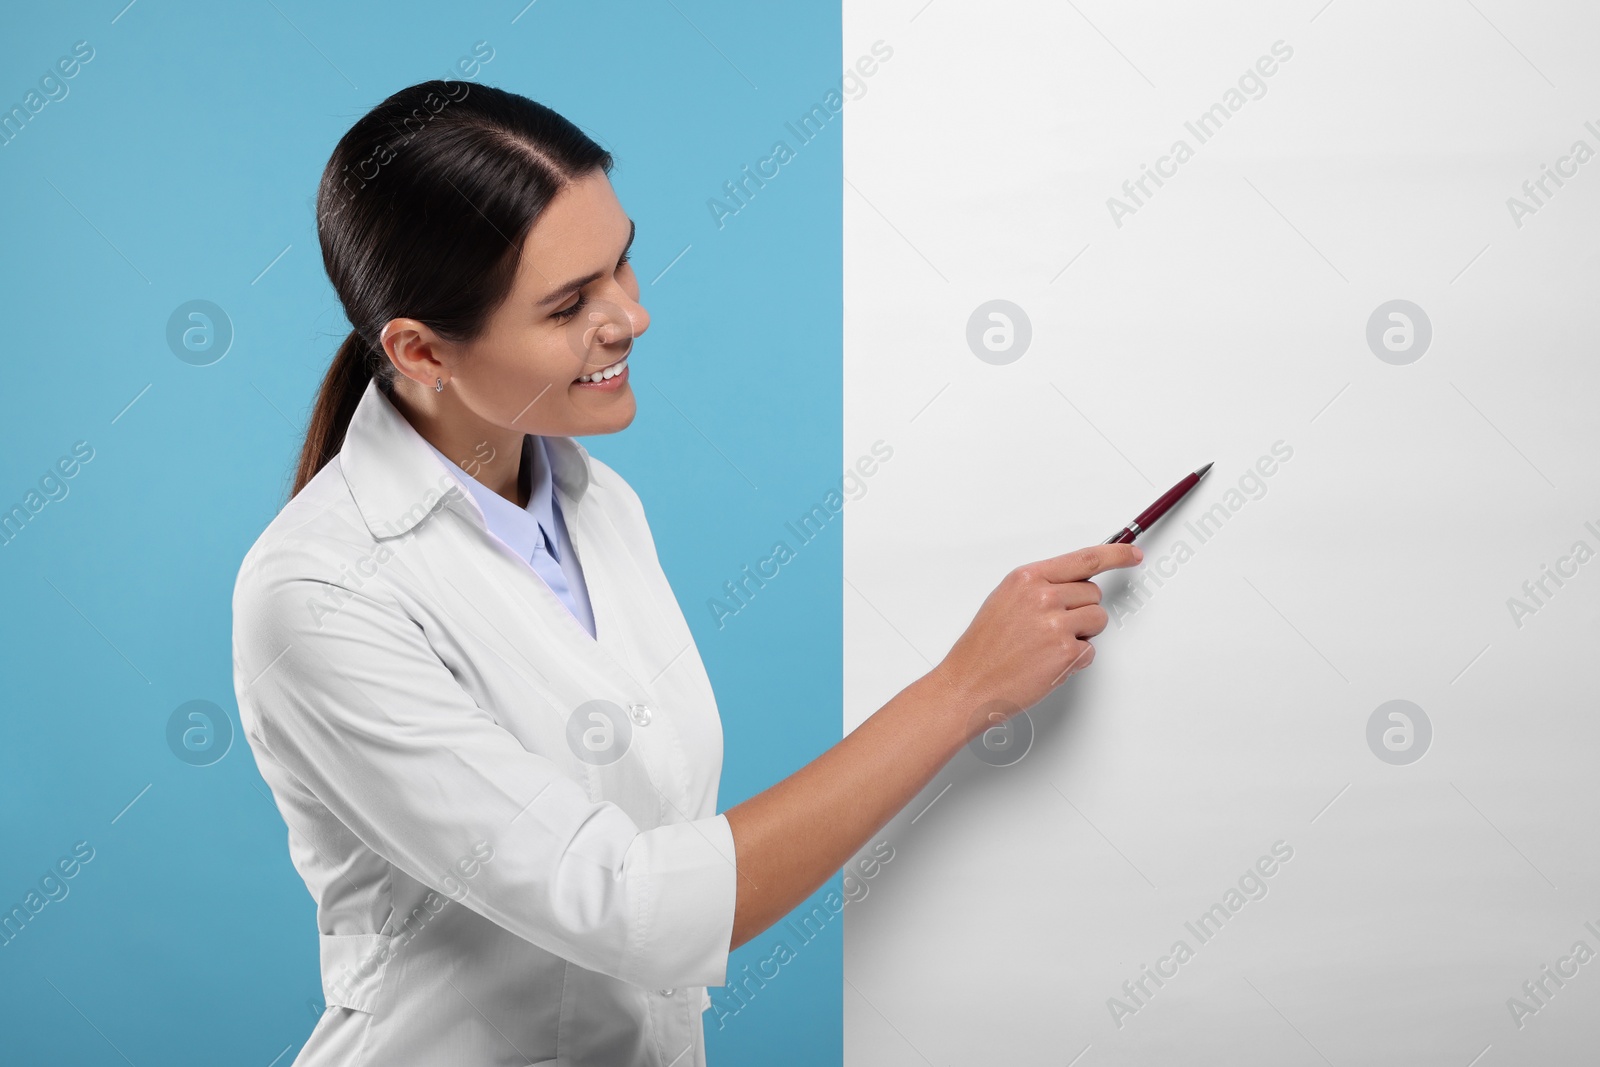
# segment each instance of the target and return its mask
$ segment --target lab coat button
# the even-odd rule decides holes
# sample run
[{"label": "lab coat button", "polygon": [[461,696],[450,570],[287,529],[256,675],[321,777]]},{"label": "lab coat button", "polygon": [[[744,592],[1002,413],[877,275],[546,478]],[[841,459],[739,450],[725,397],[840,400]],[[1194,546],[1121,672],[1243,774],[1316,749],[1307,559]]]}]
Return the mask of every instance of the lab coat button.
[{"label": "lab coat button", "polygon": [[676,990],[668,988],[670,989],[664,989],[658,990],[659,994],[665,997],[671,997]]},{"label": "lab coat button", "polygon": [[644,704],[628,704],[630,718],[636,725],[647,726],[651,722],[652,714],[650,707]]}]

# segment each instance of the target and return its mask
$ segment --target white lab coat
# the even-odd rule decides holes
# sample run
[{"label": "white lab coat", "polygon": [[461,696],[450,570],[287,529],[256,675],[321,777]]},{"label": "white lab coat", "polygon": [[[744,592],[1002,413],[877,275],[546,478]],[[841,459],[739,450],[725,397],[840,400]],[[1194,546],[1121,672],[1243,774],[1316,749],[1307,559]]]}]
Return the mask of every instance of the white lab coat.
[{"label": "white lab coat", "polygon": [[289,854],[315,900],[325,1009],[294,1067],[552,1065],[704,1066],[702,1012],[710,1003],[705,987],[725,983],[736,888],[734,844],[726,817],[715,813],[723,737],[713,692],[683,614],[662,571],[639,499],[623,478],[569,437],[546,438],[554,482],[593,605],[598,638],[592,638],[533,569],[487,532],[478,506],[375,383],[360,399],[341,451],[282,510],[246,554],[234,590],[234,678],[242,729],[289,830]]}]

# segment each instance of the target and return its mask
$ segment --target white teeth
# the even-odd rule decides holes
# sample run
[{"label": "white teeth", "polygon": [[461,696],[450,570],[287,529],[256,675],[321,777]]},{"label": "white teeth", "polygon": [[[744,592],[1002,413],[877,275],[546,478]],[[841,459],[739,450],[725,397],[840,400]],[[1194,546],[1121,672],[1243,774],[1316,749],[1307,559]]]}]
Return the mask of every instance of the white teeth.
[{"label": "white teeth", "polygon": [[577,381],[581,383],[586,383],[607,380],[619,374],[627,365],[627,356],[623,359],[601,371],[579,377]]}]

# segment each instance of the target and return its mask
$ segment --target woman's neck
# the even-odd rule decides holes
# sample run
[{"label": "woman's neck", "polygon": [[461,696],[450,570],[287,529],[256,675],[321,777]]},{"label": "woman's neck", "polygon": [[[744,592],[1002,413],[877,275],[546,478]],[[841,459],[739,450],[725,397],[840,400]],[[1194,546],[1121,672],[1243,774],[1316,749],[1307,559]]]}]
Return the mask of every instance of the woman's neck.
[{"label": "woman's neck", "polygon": [[523,478],[522,466],[524,432],[484,422],[468,409],[452,402],[446,394],[430,394],[420,405],[411,395],[413,391],[396,388],[391,399],[417,432],[460,469],[486,487],[519,507],[526,507],[532,483],[532,470]]}]

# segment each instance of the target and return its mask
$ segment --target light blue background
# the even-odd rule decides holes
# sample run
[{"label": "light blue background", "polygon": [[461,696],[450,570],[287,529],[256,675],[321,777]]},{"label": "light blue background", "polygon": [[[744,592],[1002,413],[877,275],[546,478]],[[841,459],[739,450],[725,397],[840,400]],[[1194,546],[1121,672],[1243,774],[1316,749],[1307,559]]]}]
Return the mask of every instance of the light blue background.
[{"label": "light blue background", "polygon": [[[398,87],[445,74],[481,40],[495,52],[476,80],[529,95],[575,120],[617,156],[612,182],[639,229],[633,253],[653,322],[632,363],[640,414],[626,433],[584,443],[628,478],[645,502],[665,570],[687,614],[718,695],[727,734],[722,809],[782,779],[839,738],[841,516],[720,630],[705,604],[827,493],[841,478],[840,116],[803,148],[784,127],[840,82],[839,11],[825,4],[779,11],[712,0],[513,4],[361,4],[336,11],[302,0],[228,4],[112,2],[11,10],[0,32],[0,106],[9,109],[80,39],[96,55],[0,154],[7,319],[0,509],[9,509],[80,439],[95,455],[0,555],[6,690],[0,757],[5,836],[0,856],[0,904],[9,910],[76,841],[88,840],[96,855],[0,954],[8,1062],[93,1064],[290,1063],[314,1023],[320,992],[313,904],[288,859],[285,829],[242,738],[212,767],[183,764],[164,739],[170,712],[193,698],[217,702],[237,724],[231,681],[229,601],[239,559],[283,503],[310,403],[346,324],[321,266],[310,199],[333,144],[358,116]],[[730,974],[769,955],[781,935],[798,954],[722,1029],[706,1014],[711,1063],[821,1064],[840,1060],[840,922],[808,945],[775,929],[734,954]],[[202,368],[175,359],[163,336],[172,309],[197,297],[221,305],[237,333],[226,358]],[[706,202],[782,137],[797,156],[719,231]]]}]

